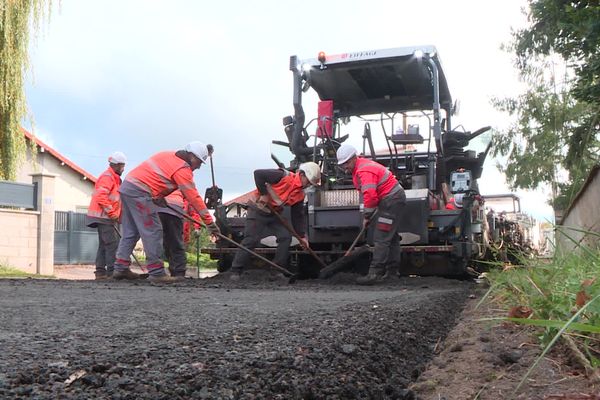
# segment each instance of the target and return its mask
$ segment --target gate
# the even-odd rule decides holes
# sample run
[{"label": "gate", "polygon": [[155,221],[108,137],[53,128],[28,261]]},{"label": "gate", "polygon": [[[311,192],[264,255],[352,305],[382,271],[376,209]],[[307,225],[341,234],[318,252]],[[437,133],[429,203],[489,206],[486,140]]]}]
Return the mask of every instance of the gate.
[{"label": "gate", "polygon": [[55,211],[54,253],[54,264],[94,264],[98,245],[98,238],[97,229],[86,227],[86,214],[73,212]]}]

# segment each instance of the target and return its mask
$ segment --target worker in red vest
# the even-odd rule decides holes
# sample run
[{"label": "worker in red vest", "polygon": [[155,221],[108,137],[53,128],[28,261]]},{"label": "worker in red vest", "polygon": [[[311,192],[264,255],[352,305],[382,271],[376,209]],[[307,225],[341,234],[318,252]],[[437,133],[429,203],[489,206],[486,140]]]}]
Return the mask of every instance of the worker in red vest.
[{"label": "worker in red vest", "polygon": [[[176,190],[165,197],[165,200],[170,207],[159,207],[157,211],[161,222],[163,233],[163,243],[164,255],[169,264],[169,272],[172,277],[185,277],[187,269],[186,242],[184,232],[184,220],[182,215],[186,213],[190,215],[194,218],[200,218],[197,214],[184,198],[181,190]],[[209,158],[212,154],[213,150],[213,146],[208,143]],[[196,229],[201,228],[196,225]],[[172,208],[177,210],[176,212]]]},{"label": "worker in red vest", "polygon": [[203,200],[197,192],[193,179],[193,171],[199,168],[207,160],[209,153],[207,146],[200,142],[190,142],[184,150],[159,152],[131,171],[126,177],[120,189],[122,205],[122,221],[123,233],[117,252],[113,279],[138,279],[139,275],[130,270],[130,256],[137,242],[141,238],[144,248],[150,281],[167,283],[179,280],[181,278],[168,276],[167,277],[161,257],[163,246],[163,232],[156,206],[167,206],[164,197],[178,188],[182,194],[198,212],[202,220],[212,234],[217,234],[221,232],[214,222]]},{"label": "worker in red vest", "polygon": [[398,234],[401,213],[406,203],[406,197],[403,189],[393,174],[384,166],[374,161],[359,157],[356,149],[349,145],[345,144],[339,147],[336,154],[338,165],[344,169],[346,173],[351,173],[355,188],[362,193],[364,208],[364,216],[363,225],[369,224],[373,217],[375,224],[373,239],[374,243],[373,255],[368,274],[357,279],[357,284],[372,284],[384,279],[400,261],[400,238]]},{"label": "worker in red vest", "polygon": [[98,247],[95,264],[96,263],[95,276],[96,280],[103,280],[111,277],[113,273],[113,267],[115,260],[115,256],[119,242],[118,227],[121,211],[121,204],[119,190],[121,183],[120,177],[124,170],[126,161],[125,155],[122,152],[116,151],[108,158],[109,168],[98,177],[86,217],[87,221],[87,226],[98,229]]},{"label": "worker in red vest", "polygon": [[[308,242],[305,235],[304,200],[305,196],[304,189],[312,185],[317,187],[320,183],[321,173],[319,166],[313,162],[308,162],[301,165],[296,173],[281,169],[262,169],[253,171],[256,188],[253,200],[248,203],[248,211],[245,225],[244,238],[241,243],[244,247],[254,248],[262,238],[271,235],[275,235],[277,239],[277,248],[273,261],[280,266],[286,267],[291,241],[291,234],[270,210],[267,205],[272,206],[277,212],[281,212],[284,206],[291,206],[292,225],[297,234],[302,238],[308,247]],[[239,280],[244,268],[249,260],[250,256],[246,251],[238,250],[233,259],[230,275],[230,279],[234,281]]]}]

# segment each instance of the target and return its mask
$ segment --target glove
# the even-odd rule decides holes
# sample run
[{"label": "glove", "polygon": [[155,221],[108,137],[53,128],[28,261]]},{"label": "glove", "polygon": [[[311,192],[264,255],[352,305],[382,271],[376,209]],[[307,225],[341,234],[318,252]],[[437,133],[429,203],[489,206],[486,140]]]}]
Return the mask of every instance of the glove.
[{"label": "glove", "polygon": [[302,236],[301,238],[300,236],[300,245],[305,248],[309,248],[309,245],[308,240],[306,236]]},{"label": "glove", "polygon": [[167,207],[167,203],[164,197],[154,197],[156,198],[152,198],[153,203],[158,206],[166,208]]},{"label": "glove", "polygon": [[216,236],[221,234],[221,232],[218,226],[214,222],[208,225],[207,224],[207,228],[211,234]]}]

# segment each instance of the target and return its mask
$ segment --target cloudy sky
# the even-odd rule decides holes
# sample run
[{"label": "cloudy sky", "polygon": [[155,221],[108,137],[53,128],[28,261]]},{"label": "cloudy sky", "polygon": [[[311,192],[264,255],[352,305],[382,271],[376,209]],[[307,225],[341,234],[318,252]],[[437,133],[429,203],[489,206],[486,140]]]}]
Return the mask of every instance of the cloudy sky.
[{"label": "cloudy sky", "polygon": [[[503,126],[504,118],[492,109],[490,97],[514,94],[518,85],[510,56],[498,48],[510,39],[511,28],[523,26],[525,19],[521,12],[525,0],[490,1],[444,0],[416,1],[380,0],[305,0],[301,1],[273,0],[206,2],[190,0],[62,0],[59,8],[55,6],[50,20],[31,47],[32,72],[27,89],[29,106],[35,120],[35,134],[95,176],[105,169],[107,154],[119,149],[128,155],[128,168],[132,168],[157,151],[180,148],[193,139],[215,145],[216,183],[224,189],[226,200],[252,188],[252,169],[274,166],[269,156],[271,139],[285,139],[281,123],[281,117],[292,114],[292,76],[288,68],[290,54],[312,59],[320,51],[334,53],[430,44],[436,46],[443,64],[453,98],[460,100],[460,112],[453,122],[473,131],[484,125]],[[480,185],[483,193],[506,192],[500,183],[502,178],[490,159]],[[549,211],[540,211],[540,195],[523,194],[525,208],[538,215],[549,215]],[[210,184],[210,170],[204,168],[195,177],[201,192]]]}]

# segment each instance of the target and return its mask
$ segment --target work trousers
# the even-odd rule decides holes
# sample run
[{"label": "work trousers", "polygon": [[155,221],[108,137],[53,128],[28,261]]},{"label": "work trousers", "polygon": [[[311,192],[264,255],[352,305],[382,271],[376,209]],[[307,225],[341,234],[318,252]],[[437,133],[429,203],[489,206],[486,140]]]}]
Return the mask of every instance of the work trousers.
[{"label": "work trousers", "polygon": [[112,275],[115,261],[117,248],[119,243],[119,237],[116,230],[116,225],[111,224],[97,223],[98,239],[99,243],[95,262],[96,268],[95,275]]},{"label": "work trousers", "polygon": [[[290,245],[292,240],[290,232],[286,229],[274,214],[268,214],[249,207],[245,224],[244,237],[241,243],[244,247],[252,249],[256,247],[262,238],[272,235],[275,235],[277,239],[277,248],[273,262],[283,267],[287,266]],[[239,248],[232,263],[232,270],[241,271],[248,263],[251,255]]]},{"label": "work trousers", "polygon": [[159,276],[165,274],[164,267],[161,257],[163,249],[163,231],[156,207],[149,196],[131,196],[121,193],[122,211],[121,215],[122,229],[122,237],[119,243],[114,270],[117,271],[123,271],[128,269],[130,265],[130,257],[138,240],[141,238],[146,256],[146,266],[150,275]]},{"label": "work trousers", "polygon": [[406,203],[406,197],[404,191],[400,191],[390,196],[386,197],[379,202],[377,213],[374,218],[373,237],[374,249],[371,264],[371,268],[381,271],[398,264],[401,260],[400,239],[398,231],[403,209]]},{"label": "work trousers", "polygon": [[181,276],[185,278],[187,261],[183,236],[183,222],[182,218],[168,213],[158,212],[163,229],[163,241],[165,257],[169,264],[169,269],[171,276]]}]

